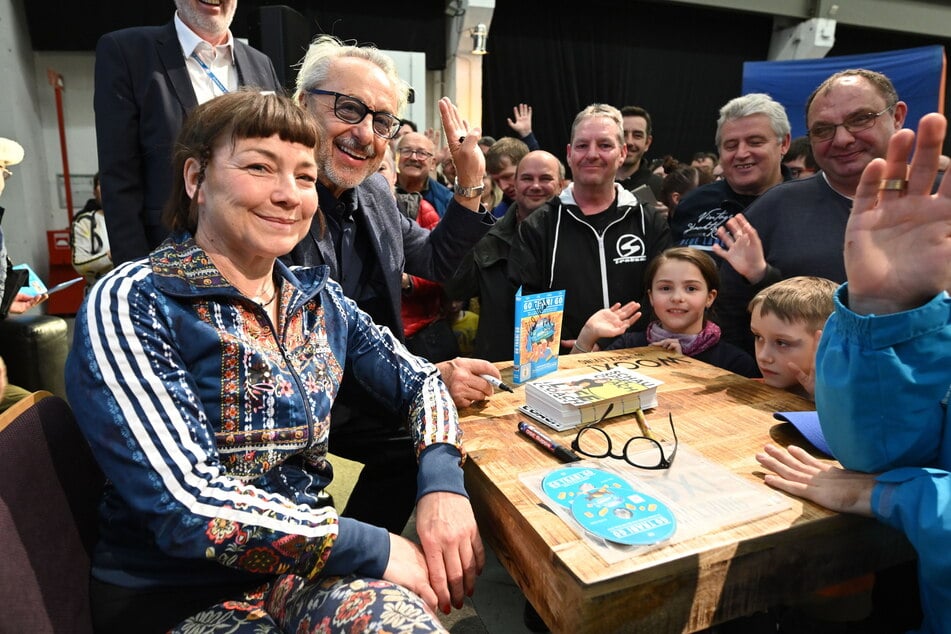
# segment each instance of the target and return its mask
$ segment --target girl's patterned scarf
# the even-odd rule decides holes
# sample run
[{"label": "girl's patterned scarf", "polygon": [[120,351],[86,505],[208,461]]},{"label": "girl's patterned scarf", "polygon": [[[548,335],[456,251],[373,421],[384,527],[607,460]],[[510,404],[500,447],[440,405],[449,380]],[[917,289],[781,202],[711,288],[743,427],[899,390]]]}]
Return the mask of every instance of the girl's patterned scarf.
[{"label": "girl's patterned scarf", "polygon": [[706,319],[704,326],[699,334],[684,334],[672,333],[664,329],[659,321],[654,321],[649,324],[646,331],[647,343],[652,344],[667,339],[675,339],[679,341],[683,355],[694,356],[710,348],[719,342],[721,335],[721,330],[716,324]]}]

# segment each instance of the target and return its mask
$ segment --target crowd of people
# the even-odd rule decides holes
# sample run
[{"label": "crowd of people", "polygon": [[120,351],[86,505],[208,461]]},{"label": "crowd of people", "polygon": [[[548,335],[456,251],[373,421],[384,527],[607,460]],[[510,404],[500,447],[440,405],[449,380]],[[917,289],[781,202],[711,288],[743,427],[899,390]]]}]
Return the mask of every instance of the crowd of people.
[{"label": "crowd of people", "polygon": [[[873,516],[904,531],[919,552],[923,633],[951,629],[948,486],[951,307],[951,186],[936,177],[946,124],[939,114],[923,118],[909,169],[914,133],[902,130],[907,109],[886,75],[861,68],[834,73],[806,101],[807,137],[793,140],[784,107],[766,94],[746,94],[725,103],[711,135],[718,153],[699,151],[686,163],[669,156],[650,161],[653,117],[640,106],[594,103],[578,111],[566,142],[565,160],[538,147],[529,104],[517,104],[508,123],[513,135],[495,139],[470,126],[448,97],[439,101],[441,130],[425,130],[399,117],[409,93],[392,60],[379,50],[319,35],[299,67],[294,96],[283,96],[270,60],[230,34],[236,1],[175,0],[177,12],[166,26],[134,28],[104,35],[97,48],[95,105],[102,192],[78,217],[74,249],[91,289],[80,311],[66,371],[70,403],[108,482],[101,509],[101,533],[92,561],[91,595],[97,632],[199,631],[210,624],[233,631],[442,631],[436,611],[448,612],[472,593],[485,556],[461,475],[465,453],[456,411],[493,395],[494,362],[513,358],[515,292],[566,291],[561,346],[565,354],[652,344],[814,399],[825,435],[844,471],[799,449],[769,446],[756,458],[771,471],[767,484],[838,510]],[[346,506],[338,514],[323,491],[334,475],[329,451],[365,465]],[[22,161],[22,151],[0,138],[0,169]],[[23,312],[43,298],[13,297],[10,312]],[[414,511],[419,544],[399,536]]]}]

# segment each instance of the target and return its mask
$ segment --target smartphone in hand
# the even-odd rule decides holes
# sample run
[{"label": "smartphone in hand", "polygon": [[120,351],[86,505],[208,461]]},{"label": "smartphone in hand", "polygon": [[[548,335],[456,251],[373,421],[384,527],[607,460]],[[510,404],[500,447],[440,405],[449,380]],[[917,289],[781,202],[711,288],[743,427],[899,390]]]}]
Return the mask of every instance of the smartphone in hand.
[{"label": "smartphone in hand", "polygon": [[19,293],[34,297],[42,295],[49,291],[46,286],[35,272],[28,264],[18,264],[13,267],[14,270],[19,270],[26,271],[28,276],[25,282],[19,290]]},{"label": "smartphone in hand", "polygon": [[28,277],[25,283],[18,291],[31,297],[35,297],[45,294],[52,294],[70,287],[77,283],[82,282],[84,278],[80,276],[60,283],[48,288],[28,264],[21,264],[13,267],[14,270],[22,270],[27,272]]}]

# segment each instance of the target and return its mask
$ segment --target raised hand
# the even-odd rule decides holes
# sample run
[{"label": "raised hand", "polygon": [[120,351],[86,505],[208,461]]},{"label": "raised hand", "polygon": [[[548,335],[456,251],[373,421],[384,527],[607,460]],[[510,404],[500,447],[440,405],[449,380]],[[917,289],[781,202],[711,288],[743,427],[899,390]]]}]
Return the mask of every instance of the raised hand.
[{"label": "raised hand", "polygon": [[[447,96],[439,100],[439,108],[449,150],[456,168],[457,175],[456,182],[461,187],[473,187],[482,184],[485,171],[485,161],[483,153],[477,144],[482,132],[478,127],[470,129],[467,122],[463,119],[458,109]],[[459,204],[473,211],[479,211],[481,203],[480,197],[465,199],[456,194],[455,199]]]},{"label": "raised hand", "polygon": [[532,106],[525,104],[519,104],[513,108],[513,112],[514,120],[507,117],[507,122],[511,129],[517,133],[522,139],[532,133]]},{"label": "raised hand", "polygon": [[852,212],[846,228],[844,256],[847,276],[850,308],[860,314],[888,314],[921,306],[941,291],[951,289],[951,178],[944,177],[937,193],[931,195],[947,125],[945,117],[933,112],[920,120],[913,159],[909,168],[907,164],[916,136],[911,130],[901,130],[891,138],[886,159],[875,159],[866,168],[857,189]]},{"label": "raised hand", "polygon": [[588,319],[573,344],[575,348],[584,351],[592,351],[599,339],[607,337],[616,337],[627,331],[641,316],[639,303],[631,301],[622,306],[619,302],[608,308],[599,310]]},{"label": "raised hand", "polygon": [[717,229],[717,236],[725,247],[715,243],[712,248],[715,254],[727,261],[735,270],[752,284],[758,283],[765,275],[767,268],[763,247],[757,232],[748,221],[742,213],[738,213]]}]

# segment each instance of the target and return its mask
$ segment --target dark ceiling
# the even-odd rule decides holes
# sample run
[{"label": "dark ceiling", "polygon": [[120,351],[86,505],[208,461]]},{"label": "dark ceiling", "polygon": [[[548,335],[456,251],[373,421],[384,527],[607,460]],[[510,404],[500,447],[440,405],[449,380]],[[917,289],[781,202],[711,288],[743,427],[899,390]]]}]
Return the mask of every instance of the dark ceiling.
[{"label": "dark ceiling", "polygon": [[[429,70],[444,68],[446,57],[444,0],[415,0],[411,2],[367,0],[352,3],[342,2],[313,2],[289,0],[283,3],[242,0],[238,4],[232,30],[236,37],[246,37],[254,44],[259,41],[260,7],[285,7],[293,11],[283,14],[297,27],[309,30],[311,35],[321,32],[334,34],[344,40],[355,39],[363,43],[373,43],[381,48],[393,50],[425,51]],[[77,2],[73,0],[48,0],[44,2],[24,1],[33,49],[48,51],[93,51],[101,34],[126,27],[164,24],[170,20],[175,9],[172,0],[134,2],[111,0],[92,2]]]}]

